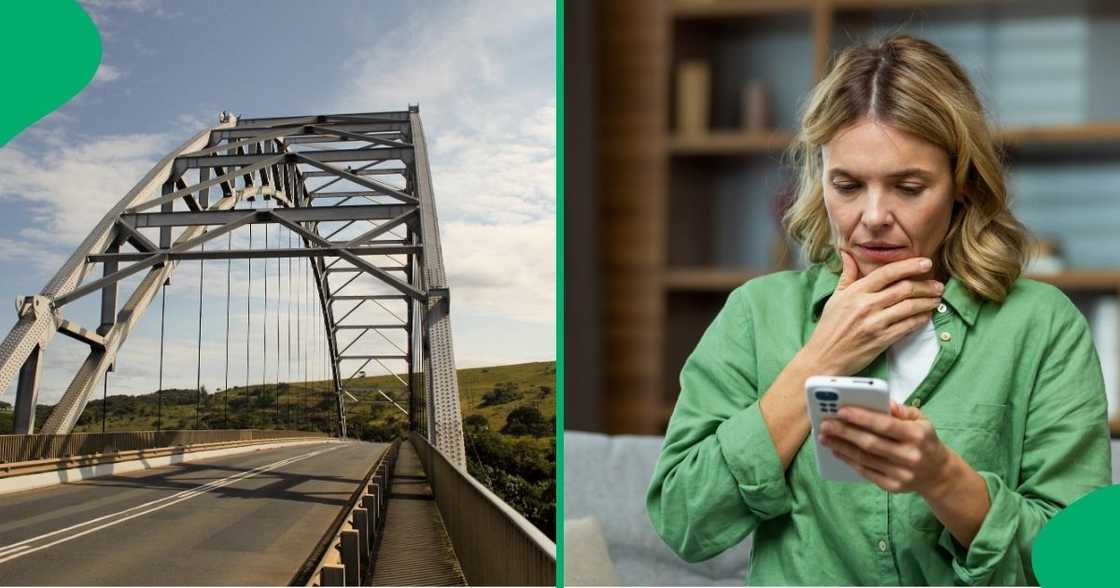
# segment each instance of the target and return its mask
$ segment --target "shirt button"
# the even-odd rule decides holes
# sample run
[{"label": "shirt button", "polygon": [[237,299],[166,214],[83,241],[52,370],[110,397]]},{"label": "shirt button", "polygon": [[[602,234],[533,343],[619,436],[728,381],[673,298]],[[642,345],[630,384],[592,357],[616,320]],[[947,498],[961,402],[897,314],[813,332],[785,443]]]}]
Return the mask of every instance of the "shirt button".
[{"label": "shirt button", "polygon": [[940,339],[943,341],[947,342],[951,340],[951,334],[948,332],[941,332],[940,335]]},{"label": "shirt button", "polygon": [[938,305],[937,310],[938,313],[945,313],[947,309],[947,306],[943,303]]},{"label": "shirt button", "polygon": [[886,541],[881,539],[878,543],[878,547],[881,553],[886,551],[888,546]]}]

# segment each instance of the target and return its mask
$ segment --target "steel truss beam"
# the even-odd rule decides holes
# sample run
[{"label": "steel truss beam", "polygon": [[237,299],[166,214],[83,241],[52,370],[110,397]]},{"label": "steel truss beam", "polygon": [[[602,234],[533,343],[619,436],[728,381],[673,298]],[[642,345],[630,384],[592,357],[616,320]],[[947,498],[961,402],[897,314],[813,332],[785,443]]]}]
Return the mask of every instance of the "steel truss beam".
[{"label": "steel truss beam", "polygon": [[323,247],[307,249],[301,248],[282,248],[239,250],[210,250],[206,251],[196,250],[177,252],[169,250],[159,250],[154,252],[97,254],[89,256],[89,261],[95,263],[131,261],[142,261],[154,256],[161,257],[160,261],[250,259],[300,258],[317,257],[337,257],[347,253],[359,256],[413,254],[419,251],[419,246],[411,245],[377,245],[362,247]]},{"label": "steel truss beam", "polygon": [[[292,222],[324,222],[358,220],[387,220],[400,216],[415,208],[398,204],[374,204],[370,205],[331,206],[304,208],[284,208],[272,210],[272,214]],[[230,223],[242,216],[245,212],[237,210],[209,210],[204,212],[185,211],[125,214],[121,216],[121,223],[133,228],[190,226],[203,225],[222,225]]]},{"label": "steel truss beam", "polygon": [[[119,349],[181,260],[290,257],[309,258],[322,317],[336,399],[338,432],[345,435],[344,383],[374,361],[409,388],[412,426],[429,430],[429,439],[465,468],[448,312],[449,308],[427,154],[417,108],[409,111],[253,119],[226,118],[217,126],[200,132],[161,160],[106,214],[38,295],[25,298],[18,307],[19,321],[0,345],[0,389],[18,377],[15,432],[32,433],[44,349],[57,332],[89,345],[89,354],[42,428],[43,433],[69,433],[101,379],[116,361]],[[297,235],[299,248],[203,249],[203,244],[244,226],[261,223],[282,225]],[[62,317],[65,304],[94,293],[101,293],[101,323],[95,332]],[[122,306],[117,304],[117,291],[124,277],[144,275]],[[353,349],[364,340],[379,337],[399,353]],[[374,282],[396,291],[360,293],[366,282],[355,282],[362,274],[374,277]],[[258,196],[275,203],[272,209],[249,210],[239,205]],[[393,319],[349,318],[361,307],[376,310]],[[351,149],[317,149],[315,145],[342,141],[366,145]],[[398,188],[371,178],[384,175],[402,176],[406,187]],[[385,361],[406,363],[407,381],[385,366]],[[352,375],[344,378],[339,367],[341,362],[361,362]],[[330,182],[309,187],[307,179],[330,176]],[[330,165],[341,162],[368,162],[353,168]],[[185,172],[198,169],[197,180],[188,180]],[[405,166],[380,167],[389,160]],[[374,264],[371,256],[392,262]],[[404,332],[404,341],[388,336]],[[173,241],[171,229],[182,230]],[[341,181],[335,192],[324,191]],[[121,251],[125,243],[136,251]]]},{"label": "steel truss beam", "polygon": [[415,167],[416,192],[421,204],[420,235],[425,263],[415,269],[423,276],[424,287],[431,293],[440,292],[442,296],[431,295],[426,301],[421,318],[423,335],[420,352],[423,359],[427,394],[428,439],[450,460],[466,470],[466,463],[458,385],[450,325],[450,307],[430,171],[422,125],[417,110],[409,114],[416,162]]},{"label": "steel truss beam", "polygon": [[320,151],[309,151],[293,152],[280,155],[266,154],[211,155],[198,157],[182,157],[177,162],[177,167],[183,171],[196,168],[233,167],[249,166],[266,161],[269,166],[277,159],[284,163],[294,163],[298,158],[307,163],[322,163],[397,160],[411,158],[411,150],[406,148],[374,148],[372,149],[343,149]]}]

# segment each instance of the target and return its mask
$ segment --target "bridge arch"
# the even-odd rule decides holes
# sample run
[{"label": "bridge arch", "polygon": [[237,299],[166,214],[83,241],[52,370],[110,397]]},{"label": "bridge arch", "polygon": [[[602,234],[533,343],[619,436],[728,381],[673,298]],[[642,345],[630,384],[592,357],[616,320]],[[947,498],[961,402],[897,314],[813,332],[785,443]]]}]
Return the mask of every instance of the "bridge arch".
[{"label": "bridge arch", "polygon": [[[201,131],[165,156],[102,218],[38,295],[24,297],[17,305],[18,321],[0,345],[0,391],[18,377],[13,432],[35,432],[35,408],[46,346],[58,332],[89,345],[89,353],[39,432],[53,434],[70,433],[128,336],[182,260],[309,258],[327,347],[339,434],[346,435],[345,396],[348,382],[372,363],[397,376],[409,391],[409,424],[462,469],[466,467],[450,320],[450,296],[445,275],[430,168],[418,106],[403,111],[245,119],[223,112],[217,126]],[[297,248],[206,249],[205,244],[246,225],[280,225],[298,237]],[[63,318],[66,305],[88,296],[101,296],[100,324],[92,328]],[[393,343],[387,332],[402,333],[392,354],[361,354],[349,352],[365,337],[380,336]],[[355,310],[367,304],[401,309],[390,321],[374,324],[354,322]],[[121,293],[123,278],[143,276],[126,298]],[[270,208],[249,208],[256,199],[269,202]]]}]

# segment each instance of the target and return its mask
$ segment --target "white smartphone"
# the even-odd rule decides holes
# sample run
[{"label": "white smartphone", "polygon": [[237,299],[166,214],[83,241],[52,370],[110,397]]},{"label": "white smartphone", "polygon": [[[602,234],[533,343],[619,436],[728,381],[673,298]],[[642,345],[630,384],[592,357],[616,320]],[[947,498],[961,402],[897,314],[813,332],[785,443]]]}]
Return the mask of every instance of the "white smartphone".
[{"label": "white smartphone", "polygon": [[869,482],[845,462],[833,455],[831,448],[821,446],[818,437],[821,425],[827,418],[835,418],[839,409],[844,406],[858,406],[870,410],[890,414],[890,399],[888,383],[881,379],[832,376],[813,376],[806,380],[807,405],[812,427],[812,434],[819,472],[822,479],[844,482]]}]

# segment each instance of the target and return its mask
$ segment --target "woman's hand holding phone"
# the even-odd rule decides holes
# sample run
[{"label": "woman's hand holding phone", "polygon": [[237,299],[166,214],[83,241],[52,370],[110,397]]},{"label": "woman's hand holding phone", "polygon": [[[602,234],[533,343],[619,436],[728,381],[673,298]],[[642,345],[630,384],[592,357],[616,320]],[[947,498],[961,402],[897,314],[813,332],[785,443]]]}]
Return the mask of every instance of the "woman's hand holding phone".
[{"label": "woman's hand holding phone", "polygon": [[851,466],[865,478],[887,491],[898,492],[914,491],[924,495],[943,484],[952,454],[940,440],[933,426],[917,408],[901,405],[891,401],[890,414],[879,413],[856,406],[847,406],[840,409],[837,418],[827,420],[821,424],[821,444],[831,449],[836,456]]},{"label": "woman's hand holding phone", "polygon": [[936,280],[916,279],[931,270],[932,262],[927,258],[911,258],[884,265],[861,277],[854,258],[842,250],[843,270],[835,292],[827,302],[815,331],[801,352],[801,360],[818,367],[814,373],[841,376],[855,375],[895,342],[924,325],[939,303],[944,286]]},{"label": "woman's hand holding phone", "polygon": [[915,492],[925,500],[933,512],[959,543],[967,549],[976,535],[990,507],[987,484],[982,476],[958,454],[944,444],[938,436],[934,427],[919,409],[892,402],[889,415],[854,407],[841,407],[838,417],[821,425],[820,443],[865,478],[888,492]]},{"label": "woman's hand holding phone", "polygon": [[942,286],[937,281],[915,279],[930,271],[929,259],[913,258],[885,265],[860,278],[857,264],[850,254],[841,251],[844,267],[836,290],[824,307],[820,321],[809,341],[778,376],[758,403],[784,468],[789,466],[812,428],[807,414],[804,385],[807,379],[815,375],[849,376],[857,373],[888,347],[906,334],[922,326],[939,303]]}]

